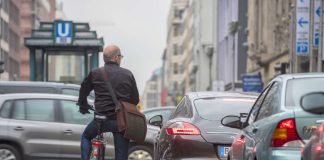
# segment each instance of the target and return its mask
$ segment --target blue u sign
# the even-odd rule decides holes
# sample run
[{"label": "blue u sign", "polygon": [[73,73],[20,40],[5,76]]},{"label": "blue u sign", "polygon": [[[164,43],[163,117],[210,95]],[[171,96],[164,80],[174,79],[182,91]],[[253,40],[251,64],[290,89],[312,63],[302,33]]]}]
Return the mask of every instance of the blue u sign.
[{"label": "blue u sign", "polygon": [[72,29],[72,22],[60,21],[59,22],[55,22],[55,43],[58,44],[71,44],[72,40],[72,34],[73,36]]}]

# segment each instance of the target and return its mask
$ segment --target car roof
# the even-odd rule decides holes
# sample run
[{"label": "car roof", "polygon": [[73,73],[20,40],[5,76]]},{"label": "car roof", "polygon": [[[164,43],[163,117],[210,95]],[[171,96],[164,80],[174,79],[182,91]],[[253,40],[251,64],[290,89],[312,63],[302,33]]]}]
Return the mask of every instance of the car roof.
[{"label": "car roof", "polygon": [[80,88],[80,85],[74,84],[63,83],[55,82],[49,82],[33,81],[0,81],[0,85],[4,85],[13,86],[11,85],[18,86],[34,86],[43,87],[47,86],[64,87],[75,87]]},{"label": "car roof", "polygon": [[0,94],[0,100],[5,100],[22,99],[32,99],[36,98],[43,99],[60,99],[69,100],[73,100],[77,101],[78,99],[78,97],[77,96],[65,95],[61,94],[57,94],[39,93],[11,93],[9,94]]},{"label": "car roof", "polygon": [[301,73],[289,74],[285,74],[277,76],[277,78],[280,78],[284,80],[284,81],[287,80],[291,79],[304,78],[324,78],[324,73],[316,73],[312,72],[314,73]]},{"label": "car roof", "polygon": [[152,107],[143,109],[142,112],[154,111],[155,110],[170,109],[175,109],[175,106],[159,106],[157,107]]},{"label": "car roof", "polygon": [[204,98],[213,97],[234,97],[251,98],[257,98],[259,94],[259,93],[242,92],[226,92],[228,91],[220,92],[215,92],[209,91],[211,92],[190,92],[186,94],[190,99]]}]

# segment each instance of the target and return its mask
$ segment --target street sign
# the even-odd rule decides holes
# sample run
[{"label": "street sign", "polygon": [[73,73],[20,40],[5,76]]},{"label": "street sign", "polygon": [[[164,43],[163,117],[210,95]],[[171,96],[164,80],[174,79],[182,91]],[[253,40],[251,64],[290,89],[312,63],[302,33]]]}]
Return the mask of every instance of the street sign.
[{"label": "street sign", "polygon": [[55,43],[58,44],[71,44],[72,42],[72,34],[73,36],[72,27],[72,22],[62,21],[58,21],[56,22],[55,23]]},{"label": "street sign", "polygon": [[321,6],[321,0],[315,0],[314,3],[314,12],[313,16],[314,20],[314,24],[313,41],[313,46],[316,48],[318,48],[320,39],[320,20],[321,8],[320,4]]},{"label": "street sign", "polygon": [[262,82],[261,75],[259,74],[244,74],[243,76],[242,74],[243,87],[243,91],[246,92],[258,92],[258,93],[262,92],[263,88],[263,84]]},{"label": "street sign", "polygon": [[310,49],[310,29],[309,25],[310,21],[310,0],[297,0],[296,15],[296,40],[295,38],[296,54],[299,55],[309,55]]}]

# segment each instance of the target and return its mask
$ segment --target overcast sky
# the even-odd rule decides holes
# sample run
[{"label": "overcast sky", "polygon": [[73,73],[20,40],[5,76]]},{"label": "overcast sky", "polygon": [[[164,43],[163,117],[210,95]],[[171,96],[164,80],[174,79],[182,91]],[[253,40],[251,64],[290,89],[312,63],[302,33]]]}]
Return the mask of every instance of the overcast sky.
[{"label": "overcast sky", "polygon": [[[63,2],[63,9],[67,20],[71,20],[75,22],[89,22],[91,30],[96,30],[99,37],[103,37],[104,39],[105,45],[114,44],[119,45],[124,56],[121,66],[126,68],[132,71],[136,79],[140,94],[143,93],[146,81],[148,81],[153,71],[162,65],[162,54],[166,45],[167,25],[167,17],[169,10],[171,0],[56,0],[59,2]],[[103,65],[102,57],[100,57],[100,64]]]}]

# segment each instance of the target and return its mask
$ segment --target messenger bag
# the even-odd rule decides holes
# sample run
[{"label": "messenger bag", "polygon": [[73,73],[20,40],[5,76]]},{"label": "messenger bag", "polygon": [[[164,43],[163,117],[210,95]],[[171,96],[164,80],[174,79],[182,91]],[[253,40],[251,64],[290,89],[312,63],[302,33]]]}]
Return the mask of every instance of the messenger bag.
[{"label": "messenger bag", "polygon": [[147,124],[146,119],[144,114],[143,114],[137,109],[136,105],[123,101],[118,101],[118,100],[110,82],[108,78],[108,74],[105,66],[100,69],[102,73],[105,82],[112,97],[114,103],[116,107],[115,111],[117,115],[117,124],[119,132],[123,133],[123,134],[125,138],[133,140],[139,143],[145,142],[144,141],[146,136],[147,130]]}]

